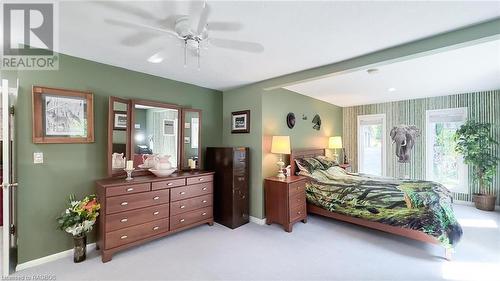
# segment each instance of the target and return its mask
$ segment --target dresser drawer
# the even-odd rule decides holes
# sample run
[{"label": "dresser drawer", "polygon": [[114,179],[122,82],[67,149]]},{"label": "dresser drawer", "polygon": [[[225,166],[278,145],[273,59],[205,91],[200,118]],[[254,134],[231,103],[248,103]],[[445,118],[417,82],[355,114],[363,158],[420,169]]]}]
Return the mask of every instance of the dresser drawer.
[{"label": "dresser drawer", "polygon": [[174,230],[206,219],[212,218],[212,207],[208,207],[206,208],[200,209],[180,214],[175,216],[171,216],[170,219],[170,230]]},{"label": "dresser drawer", "polygon": [[113,248],[118,246],[136,241],[160,233],[165,232],[169,230],[169,219],[162,219],[134,226],[118,230],[104,234],[106,235],[105,249]]},{"label": "dresser drawer", "polygon": [[289,184],[289,196],[292,197],[293,195],[301,193],[305,193],[305,181],[299,181],[297,182],[296,182]]},{"label": "dresser drawer", "polygon": [[118,196],[114,197],[106,198],[106,213],[108,214],[131,210],[134,209],[152,206],[153,205],[164,204],[169,202],[169,195],[170,189],[162,190],[126,195]]},{"label": "dresser drawer", "polygon": [[173,187],[182,186],[186,185],[186,180],[184,179],[175,179],[171,180],[158,182],[153,182],[152,185],[152,190],[155,190],[169,188]]},{"label": "dresser drawer", "polygon": [[110,187],[106,189],[106,197],[116,196],[121,195],[137,193],[142,192],[150,191],[150,183],[142,183],[144,184],[140,184],[126,185],[120,186]]},{"label": "dresser drawer", "polygon": [[171,200],[173,201],[177,201],[189,198],[203,195],[207,194],[212,193],[213,187],[213,183],[211,182],[207,182],[205,183],[193,185],[190,185],[182,187],[172,188],[171,191]]},{"label": "dresser drawer", "polygon": [[299,192],[289,197],[289,207],[292,208],[298,205],[305,205],[306,203],[306,197],[305,192]]},{"label": "dresser drawer", "polygon": [[292,222],[296,220],[301,219],[306,217],[306,205],[304,204],[297,204],[299,205],[290,206],[289,213],[290,222]]},{"label": "dresser drawer", "polygon": [[106,218],[106,227],[105,231],[108,232],[128,227],[163,218],[168,218],[169,214],[169,204],[162,204],[144,208],[108,215]]},{"label": "dresser drawer", "polygon": [[170,207],[171,209],[171,215],[175,215],[202,208],[210,206],[212,206],[212,194],[209,194],[201,196],[192,198],[174,202],[172,202]]},{"label": "dresser drawer", "polygon": [[187,185],[196,184],[206,182],[212,182],[213,180],[213,175],[203,175],[205,176],[201,176],[195,177],[187,178]]}]

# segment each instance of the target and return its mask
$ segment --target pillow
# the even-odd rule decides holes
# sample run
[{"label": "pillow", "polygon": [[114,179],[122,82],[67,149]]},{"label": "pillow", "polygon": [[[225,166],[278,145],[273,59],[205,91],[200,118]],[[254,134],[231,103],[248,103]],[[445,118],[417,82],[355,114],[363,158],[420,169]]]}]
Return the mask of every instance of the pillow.
[{"label": "pillow", "polygon": [[315,159],[317,159],[324,167],[324,169],[329,169],[330,167],[337,166],[339,165],[337,161],[332,158],[325,156],[316,156]]},{"label": "pillow", "polygon": [[312,173],[316,170],[320,169],[321,170],[325,170],[325,167],[321,162],[314,158],[310,158],[308,157],[306,158],[299,158],[295,159],[297,165],[300,170],[305,172]]}]

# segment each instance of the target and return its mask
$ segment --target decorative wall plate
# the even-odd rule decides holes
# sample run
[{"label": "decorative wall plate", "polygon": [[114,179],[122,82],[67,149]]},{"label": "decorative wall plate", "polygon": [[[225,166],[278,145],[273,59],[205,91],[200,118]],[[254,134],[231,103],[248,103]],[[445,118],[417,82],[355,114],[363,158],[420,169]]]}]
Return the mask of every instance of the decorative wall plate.
[{"label": "decorative wall plate", "polygon": [[314,125],[313,124],[313,129],[317,130],[319,131],[321,127],[321,119],[319,115],[317,114],[316,114],[313,119],[312,122]]},{"label": "decorative wall plate", "polygon": [[288,128],[292,129],[295,125],[295,121],[296,122],[294,113],[291,112],[287,114],[286,120]]}]

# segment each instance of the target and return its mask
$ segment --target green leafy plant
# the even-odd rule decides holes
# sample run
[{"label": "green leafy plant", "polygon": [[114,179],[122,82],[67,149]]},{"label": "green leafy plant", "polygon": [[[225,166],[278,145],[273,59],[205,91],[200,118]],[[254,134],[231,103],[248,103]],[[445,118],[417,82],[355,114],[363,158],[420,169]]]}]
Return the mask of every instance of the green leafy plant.
[{"label": "green leafy plant", "polygon": [[454,138],[456,142],[455,150],[459,153],[463,155],[465,163],[472,166],[473,170],[473,177],[479,184],[481,194],[488,195],[495,195],[491,184],[495,175],[497,166],[500,159],[493,153],[493,149],[498,143],[491,135],[491,129],[492,125],[489,123],[481,123],[473,120],[469,120],[456,131]]}]

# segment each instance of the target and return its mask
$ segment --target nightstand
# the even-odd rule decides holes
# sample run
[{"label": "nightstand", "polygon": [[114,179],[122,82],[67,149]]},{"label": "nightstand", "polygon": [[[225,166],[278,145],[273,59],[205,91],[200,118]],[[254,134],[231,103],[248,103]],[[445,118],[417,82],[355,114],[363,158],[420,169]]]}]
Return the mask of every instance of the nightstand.
[{"label": "nightstand", "polygon": [[307,223],[305,184],[307,178],[299,176],[291,176],[284,179],[280,179],[276,177],[270,177],[265,179],[265,198],[266,224],[270,225],[273,223],[281,224],[286,232],[292,232],[292,225],[296,222],[301,221]]}]

